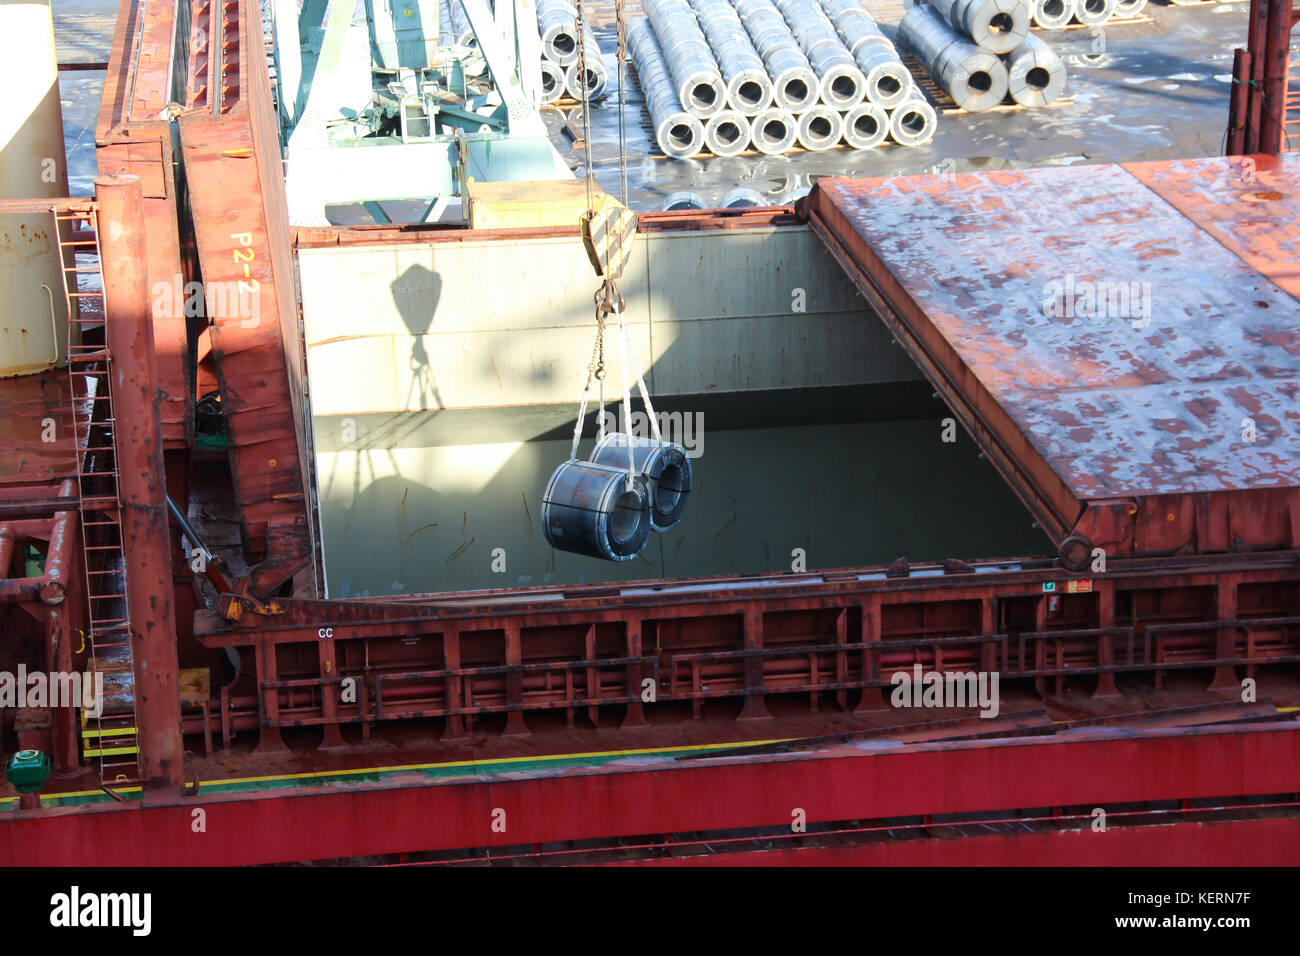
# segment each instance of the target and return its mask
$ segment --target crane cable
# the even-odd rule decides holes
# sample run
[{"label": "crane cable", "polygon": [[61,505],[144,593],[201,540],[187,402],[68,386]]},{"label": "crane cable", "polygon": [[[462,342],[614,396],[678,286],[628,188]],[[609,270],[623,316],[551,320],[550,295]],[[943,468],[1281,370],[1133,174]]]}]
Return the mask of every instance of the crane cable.
[{"label": "crane cable", "polygon": [[[625,303],[615,284],[616,274],[607,267],[603,273],[603,282],[595,297],[597,332],[572,443],[570,459],[576,460],[583,424],[589,403],[592,379],[597,380],[599,404],[597,442],[605,438],[604,397],[605,362],[603,341],[607,316],[612,313],[616,315],[623,372],[622,397],[629,453],[627,487],[631,491],[635,480],[635,455],[631,439],[630,372],[634,370],[636,380],[656,443],[664,442],[640,366],[633,351],[625,319]],[[578,45],[578,71],[582,105],[584,147],[586,154],[586,221],[591,224],[596,215],[594,168],[589,110],[590,96],[586,65],[586,20],[582,0],[575,0],[575,29]],[[619,152],[618,150],[620,200],[625,213],[628,199],[627,163],[627,140],[625,111],[627,58],[625,0],[615,0]]]},{"label": "crane cable", "polygon": [[587,80],[586,57],[586,20],[582,0],[575,0],[575,31],[577,35],[578,55],[577,65],[581,98],[584,137],[583,141],[586,154],[586,171],[585,180],[586,186],[587,216],[595,216],[594,189],[594,171],[592,156],[589,111],[589,92]]},{"label": "crane cable", "polygon": [[615,9],[617,40],[616,54],[617,70],[617,87],[619,110],[619,166],[620,200],[625,207],[628,203],[626,118],[625,113],[626,90],[625,81],[627,56],[626,39],[625,0],[615,0]]}]

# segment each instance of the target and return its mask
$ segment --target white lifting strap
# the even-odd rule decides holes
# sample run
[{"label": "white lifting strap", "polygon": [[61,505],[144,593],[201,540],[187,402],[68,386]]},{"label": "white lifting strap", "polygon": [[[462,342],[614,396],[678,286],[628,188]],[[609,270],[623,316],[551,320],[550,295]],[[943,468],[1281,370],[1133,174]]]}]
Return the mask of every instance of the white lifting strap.
[{"label": "white lifting strap", "polygon": [[[632,491],[635,481],[635,450],[632,442],[630,396],[633,371],[655,442],[660,445],[664,444],[657,416],[627,329],[625,310],[620,299],[619,306],[612,311],[616,313],[622,366],[622,401],[628,451],[628,470],[627,489]],[[597,442],[605,438],[603,362],[598,375],[597,356],[601,349],[605,321],[602,316],[598,321],[597,339],[581,399],[571,447],[570,460],[577,460],[583,425],[589,404],[592,378],[596,378],[599,384],[599,422]]]},{"label": "white lifting strap", "polygon": [[648,390],[645,383],[639,363],[632,347],[622,310],[618,314],[618,324],[622,347],[625,356],[630,358],[638,386],[650,424],[651,430],[656,443],[660,445],[664,444],[659,425]]},{"label": "white lifting strap", "polygon": [[632,492],[635,482],[635,456],[631,433],[630,384],[629,368],[630,348],[625,328],[624,309],[620,308],[616,311],[620,342],[620,348],[622,363],[622,395],[625,426],[625,439],[628,451],[628,469],[627,490]]}]

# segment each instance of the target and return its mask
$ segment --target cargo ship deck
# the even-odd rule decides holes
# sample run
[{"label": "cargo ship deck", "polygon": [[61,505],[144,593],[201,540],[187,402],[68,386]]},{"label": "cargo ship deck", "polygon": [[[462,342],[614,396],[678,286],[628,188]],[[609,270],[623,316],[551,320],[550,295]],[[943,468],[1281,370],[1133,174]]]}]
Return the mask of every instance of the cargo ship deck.
[{"label": "cargo ship deck", "polygon": [[[591,281],[576,227],[488,230],[359,224],[288,230],[256,5],[231,0],[227,43],[187,73],[189,99],[176,118],[157,119],[171,71],[121,26],[96,134],[103,172],[155,178],[97,180],[95,200],[28,200],[0,212],[62,211],[102,260],[105,339],[85,397],[111,387],[119,414],[106,421],[73,402],[64,370],[0,381],[0,554],[21,538],[34,569],[0,582],[9,657],[82,664],[74,633],[105,599],[131,603],[136,696],[120,775],[103,760],[114,749],[61,708],[11,728],[19,745],[53,751],[54,775],[38,799],[0,788],[0,860],[111,865],[325,862],[719,862],[987,863],[1289,862],[1300,843],[1300,453],[1295,437],[1300,367],[1296,154],[1181,159],[1200,126],[1185,123],[1162,147],[1146,138],[1164,99],[1115,90],[1115,113],[1094,93],[1115,80],[1103,69],[1079,81],[1068,147],[1049,139],[1012,157],[985,130],[1015,139],[1014,119],[951,117],[954,134],[894,171],[894,153],[861,158],[840,152],[750,167],[754,177],[812,192],[793,206],[644,214],[627,282],[635,339],[648,347],[657,389],[689,403],[714,390],[724,410],[754,399],[777,407],[823,387],[854,416],[887,421],[862,459],[830,456],[827,470],[899,488],[926,471],[945,495],[846,496],[837,508],[842,531],[866,513],[926,531],[924,555],[847,532],[837,544],[849,558],[788,570],[786,537],[739,574],[705,547],[685,578],[620,571],[597,581],[515,564],[541,586],[420,588],[463,552],[406,551],[417,532],[442,519],[468,537],[469,513],[405,505],[432,484],[438,444],[404,426],[471,428],[515,406],[523,439],[553,438],[576,420],[556,396],[589,347]],[[190,344],[182,316],[156,316],[149,345],[119,346],[152,320],[140,290],[197,262],[206,281],[231,276],[231,240],[255,256],[268,320],[250,328],[218,317]],[[1245,6],[1153,9],[1149,23],[1115,28],[1114,51],[1190,92],[1185,115],[1222,117],[1225,97],[1216,74],[1141,55],[1139,40],[1185,22],[1189,58],[1221,57],[1220,21],[1244,33]],[[896,673],[997,674],[999,713],[893,701]],[[648,207],[675,188],[715,189],[736,179],[734,160],[641,175],[633,204]],[[117,433],[122,493],[90,494],[79,419]],[[167,488],[223,560],[203,578],[144,476]],[[199,447],[190,396],[220,392],[226,442]],[[374,580],[404,585],[385,595],[348,597],[327,574],[342,566],[355,578],[383,559]],[[481,279],[509,266],[547,275],[538,303]],[[335,430],[371,415],[366,452],[393,465],[365,473]],[[480,304],[461,327],[403,310],[414,300]],[[394,373],[345,389],[341,373],[365,356]],[[330,356],[334,329],[360,301],[370,320]],[[200,808],[240,839],[204,840],[188,823]],[[141,68],[143,104],[122,102],[123,62]],[[319,490],[332,467],[359,476],[333,503]],[[33,415],[74,422],[52,442],[26,427]],[[791,269],[753,282],[756,248]],[[138,375],[139,395],[109,377],[109,355]],[[814,308],[791,311],[791,287],[810,276]],[[122,6],[165,34],[175,23],[128,0]],[[1087,833],[1096,808],[1114,820],[1104,847]],[[400,407],[364,404],[385,388],[408,396]],[[124,593],[78,586],[88,568]],[[959,535],[963,520],[992,546],[982,553]],[[731,311],[699,308],[720,285]],[[520,393],[501,400],[501,366]],[[350,509],[377,484],[371,512]],[[442,376],[450,352],[465,376]],[[1069,299],[1091,288],[1086,315]],[[966,493],[997,483],[1004,498]],[[928,171],[957,151],[960,165]]]}]

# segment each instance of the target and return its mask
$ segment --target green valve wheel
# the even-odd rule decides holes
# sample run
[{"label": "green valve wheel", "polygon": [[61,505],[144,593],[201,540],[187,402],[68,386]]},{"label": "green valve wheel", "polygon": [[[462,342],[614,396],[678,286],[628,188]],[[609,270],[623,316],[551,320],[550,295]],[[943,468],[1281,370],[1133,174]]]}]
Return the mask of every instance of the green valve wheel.
[{"label": "green valve wheel", "polygon": [[28,749],[16,752],[6,764],[6,777],[18,792],[23,794],[38,792],[45,784],[50,774],[51,764],[49,756],[41,750]]}]

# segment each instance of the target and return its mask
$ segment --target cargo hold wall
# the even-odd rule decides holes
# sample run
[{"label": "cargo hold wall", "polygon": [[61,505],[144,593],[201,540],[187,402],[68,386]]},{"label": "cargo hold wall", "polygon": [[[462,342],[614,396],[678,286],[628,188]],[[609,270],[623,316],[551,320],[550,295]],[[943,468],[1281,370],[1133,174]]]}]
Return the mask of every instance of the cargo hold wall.
[{"label": "cargo hold wall", "polygon": [[[690,510],[679,529],[656,538],[639,559],[619,566],[551,551],[540,528],[540,497],[551,471],[565,459],[594,341],[593,273],[577,237],[411,241],[301,248],[299,258],[326,571],[330,596],[757,572],[790,568],[794,548],[803,549],[809,569],[889,560],[1041,552],[1046,547],[1021,508],[964,436],[944,427],[945,409],[806,226],[642,234],[622,284],[635,348],[660,413],[693,455],[697,481]],[[608,402],[621,397],[616,340],[606,339]]]}]

